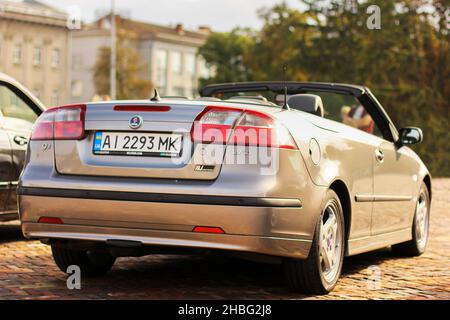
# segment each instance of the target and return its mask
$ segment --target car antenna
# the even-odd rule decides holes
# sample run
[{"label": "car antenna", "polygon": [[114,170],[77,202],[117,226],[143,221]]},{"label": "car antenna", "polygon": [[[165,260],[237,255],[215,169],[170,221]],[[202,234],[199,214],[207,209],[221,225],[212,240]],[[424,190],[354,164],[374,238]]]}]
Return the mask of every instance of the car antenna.
[{"label": "car antenna", "polygon": [[284,103],[282,107],[283,110],[290,110],[290,107],[288,106],[287,99],[288,91],[286,79],[287,77],[287,65],[285,64],[283,65],[284,79]]},{"label": "car antenna", "polygon": [[161,99],[159,94],[156,88],[154,88],[154,95],[151,99],[150,97],[150,101],[159,101]]}]

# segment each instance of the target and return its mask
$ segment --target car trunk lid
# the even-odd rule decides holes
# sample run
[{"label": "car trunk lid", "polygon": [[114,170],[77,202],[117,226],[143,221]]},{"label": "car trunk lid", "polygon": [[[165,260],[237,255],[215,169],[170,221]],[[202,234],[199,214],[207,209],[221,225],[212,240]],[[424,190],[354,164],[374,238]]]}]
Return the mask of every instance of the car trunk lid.
[{"label": "car trunk lid", "polygon": [[[200,157],[202,145],[195,145],[191,139],[191,130],[195,119],[205,108],[205,104],[185,103],[124,102],[93,103],[86,106],[84,126],[86,135],[84,139],[78,140],[55,140],[55,158],[57,171],[61,174],[76,175],[127,177],[211,180],[216,178],[220,171],[221,163],[205,166]],[[109,136],[110,140],[117,139],[124,139],[137,137],[143,141],[148,137],[147,144],[144,148],[148,148],[151,137],[160,142],[160,148],[146,154],[139,151],[131,151],[124,154],[123,150],[118,154],[110,151],[96,150],[102,143],[107,147],[101,139],[102,134],[105,141],[105,136]],[[173,152],[163,152],[165,147],[171,143],[180,149]],[[224,145],[217,145],[217,152],[223,155]],[[133,118],[138,118],[139,126],[133,127]],[[131,143],[126,146],[131,148]]]}]

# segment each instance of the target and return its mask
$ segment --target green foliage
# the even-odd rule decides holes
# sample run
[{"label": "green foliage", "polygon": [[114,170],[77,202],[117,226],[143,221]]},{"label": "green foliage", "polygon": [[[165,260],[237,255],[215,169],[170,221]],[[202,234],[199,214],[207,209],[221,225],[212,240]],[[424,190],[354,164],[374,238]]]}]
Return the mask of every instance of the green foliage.
[{"label": "green foliage", "polygon": [[[287,80],[297,80],[342,82],[362,84],[371,88],[391,117],[398,128],[405,126],[417,126],[422,128],[425,138],[423,143],[414,147],[434,176],[450,176],[449,123],[450,77],[450,59],[449,34],[445,12],[448,7],[448,0],[405,0],[401,1],[385,0],[368,0],[364,1],[346,0],[301,0],[308,9],[303,12],[290,8],[285,3],[259,12],[264,25],[258,34],[241,35],[233,51],[241,53],[239,68],[228,68],[226,79],[220,77],[220,81],[265,80],[284,80],[283,65],[288,64]],[[204,46],[221,52],[221,59],[209,59],[215,54],[202,55],[209,64],[216,67],[218,72],[209,82],[216,82],[220,76],[219,64],[230,59],[223,47],[222,40],[231,37],[232,32],[215,39],[214,48],[208,43]],[[381,8],[381,29],[369,30],[365,24],[370,15],[365,11],[373,3]]]},{"label": "green foliage", "polygon": [[[251,51],[252,59],[249,59],[251,68],[255,78],[259,80],[284,80],[301,81],[307,79],[307,67],[298,62],[298,58],[311,42],[311,39],[314,34],[311,29],[307,24],[309,15],[290,8],[284,3],[269,9],[263,9],[258,12],[260,18],[264,21],[264,25]],[[287,69],[285,73],[284,69],[285,65]]]},{"label": "green foliage", "polygon": [[[117,62],[116,63],[116,91],[117,99],[146,99],[151,96],[153,86],[152,82],[141,77],[142,71],[146,70],[146,66],[138,52],[129,45],[132,40],[125,31],[118,31],[118,39],[116,47]],[[102,95],[109,95],[110,91],[110,63],[111,51],[110,47],[103,47],[99,49],[96,63],[94,67],[94,81],[96,88],[97,94]]]},{"label": "green foliage", "polygon": [[[251,70],[249,68],[251,58],[250,51],[254,45],[254,38],[250,30],[237,28],[228,33],[215,33],[210,36],[206,44],[199,49],[199,53],[205,59],[207,66],[214,70],[215,76],[213,79],[215,83],[238,81],[251,81],[253,78]],[[211,82],[212,79],[201,79],[201,86]]]}]

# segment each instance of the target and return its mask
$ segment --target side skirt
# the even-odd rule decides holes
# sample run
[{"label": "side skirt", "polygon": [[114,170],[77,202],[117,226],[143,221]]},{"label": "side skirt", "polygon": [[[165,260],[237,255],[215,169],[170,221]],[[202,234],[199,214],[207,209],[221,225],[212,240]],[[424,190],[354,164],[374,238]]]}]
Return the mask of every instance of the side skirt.
[{"label": "side skirt", "polygon": [[348,252],[347,256],[349,256],[371,251],[407,241],[412,240],[412,233],[411,228],[408,228],[396,231],[372,236],[354,239],[350,239],[348,242]]}]

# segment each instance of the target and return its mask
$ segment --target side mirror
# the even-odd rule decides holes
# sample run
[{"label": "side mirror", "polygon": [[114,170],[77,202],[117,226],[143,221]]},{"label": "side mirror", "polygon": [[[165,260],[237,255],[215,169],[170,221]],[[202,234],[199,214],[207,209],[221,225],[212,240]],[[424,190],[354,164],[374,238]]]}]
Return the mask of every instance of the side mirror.
[{"label": "side mirror", "polygon": [[399,138],[398,143],[400,146],[403,145],[410,145],[419,143],[423,141],[423,134],[421,129],[416,127],[406,127],[399,130]]}]

